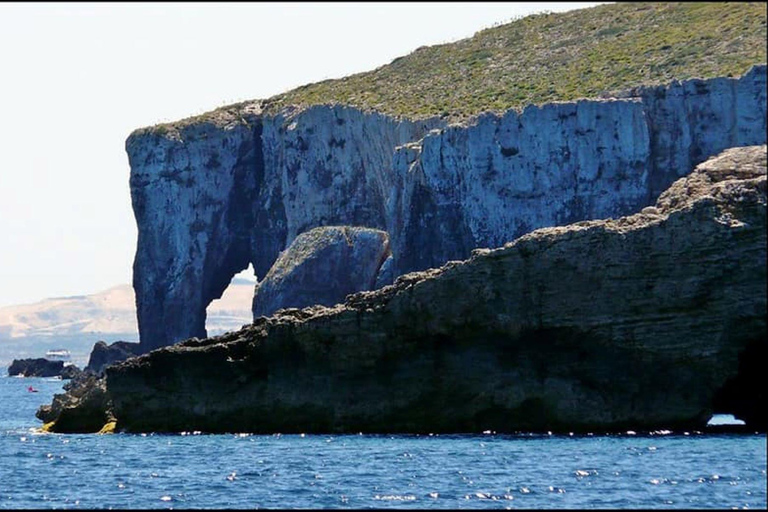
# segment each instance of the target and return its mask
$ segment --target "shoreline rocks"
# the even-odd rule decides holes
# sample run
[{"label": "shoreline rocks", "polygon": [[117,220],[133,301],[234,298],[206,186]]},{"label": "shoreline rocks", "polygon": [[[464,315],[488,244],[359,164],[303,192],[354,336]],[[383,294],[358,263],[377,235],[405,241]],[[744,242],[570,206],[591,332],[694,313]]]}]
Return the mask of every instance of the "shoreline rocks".
[{"label": "shoreline rocks", "polygon": [[44,422],[43,431],[53,431],[54,424],[57,432],[99,432],[106,425],[115,420],[111,412],[112,405],[106,392],[104,379],[90,372],[83,372],[64,385],[64,393],[55,394],[50,405],[42,405],[36,413],[36,417]]},{"label": "shoreline rocks", "polygon": [[55,377],[59,376],[63,379],[71,379],[78,375],[81,371],[76,365],[64,365],[64,361],[55,361],[42,358],[28,358],[26,359],[14,359],[8,369],[8,376],[41,377]]},{"label": "shoreline rocks", "polygon": [[536,230],[496,249],[476,249],[467,261],[452,261],[441,267],[399,276],[393,285],[349,296],[344,304],[284,310],[233,333],[201,340],[194,338],[108,367],[102,379],[66,401],[64,423],[48,410],[41,413],[56,432],[97,431],[97,427],[76,430],[79,407],[86,417],[115,420],[118,430],[133,432],[338,432],[512,432],[521,431],[586,432],[703,429],[712,413],[731,413],[747,422],[747,428],[765,431],[765,401],[757,365],[739,364],[747,353],[765,353],[766,337],[766,146],[731,148],[674,183],[651,208],[630,216]]}]

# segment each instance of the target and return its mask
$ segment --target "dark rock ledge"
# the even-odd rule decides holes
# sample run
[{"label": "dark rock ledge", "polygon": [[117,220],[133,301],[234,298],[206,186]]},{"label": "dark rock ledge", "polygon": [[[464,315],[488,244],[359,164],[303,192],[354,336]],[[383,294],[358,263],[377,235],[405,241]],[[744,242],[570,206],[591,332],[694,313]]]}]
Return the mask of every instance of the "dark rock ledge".
[{"label": "dark rock ledge", "polygon": [[14,359],[8,369],[8,376],[39,377],[60,377],[63,379],[71,379],[78,375],[81,371],[76,365],[64,365],[64,361],[56,361],[43,358],[28,358],[26,359]]},{"label": "dark rock ledge", "polygon": [[282,310],[236,332],[204,340],[192,339],[107,367],[105,379],[86,378],[37,412],[49,430],[60,432],[95,432],[111,420],[123,431],[286,432],[504,432],[527,431],[584,432],[703,429],[712,413],[732,413],[751,429],[766,431],[766,403],[761,376],[766,350],[766,147],[762,146],[729,149],[673,184],[652,206],[632,216],[537,230],[500,248],[476,250],[469,260],[399,277],[393,286],[349,296],[343,305]]}]

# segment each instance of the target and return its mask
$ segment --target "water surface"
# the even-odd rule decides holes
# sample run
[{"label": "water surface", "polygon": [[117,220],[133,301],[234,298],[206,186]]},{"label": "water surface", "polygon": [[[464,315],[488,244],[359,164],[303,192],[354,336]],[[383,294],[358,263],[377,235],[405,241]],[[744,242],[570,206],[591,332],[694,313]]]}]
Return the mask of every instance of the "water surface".
[{"label": "water surface", "polygon": [[[643,435],[581,436],[513,435],[480,434],[476,435],[203,435],[189,432],[181,435],[81,435],[41,434],[33,431],[41,425],[33,413],[62,389],[59,379],[0,378],[0,508],[418,508],[422,509],[583,508],[766,508],[766,436],[741,434],[656,433]],[[30,384],[40,392],[28,393]]]}]

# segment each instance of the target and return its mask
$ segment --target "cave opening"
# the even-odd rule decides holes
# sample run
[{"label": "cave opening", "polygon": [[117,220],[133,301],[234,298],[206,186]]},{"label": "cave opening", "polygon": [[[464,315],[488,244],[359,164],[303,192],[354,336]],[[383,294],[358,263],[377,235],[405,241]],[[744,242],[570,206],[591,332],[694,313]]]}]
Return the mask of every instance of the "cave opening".
[{"label": "cave opening", "polygon": [[206,309],[206,330],[208,336],[214,336],[239,329],[244,325],[252,323],[253,318],[251,309],[254,290],[257,281],[253,265],[249,264],[248,268],[234,275],[221,297],[210,302]]},{"label": "cave opening", "polygon": [[739,357],[738,374],[726,381],[723,387],[717,391],[713,401],[713,410],[715,415],[732,415],[735,419],[744,421],[751,428],[764,432],[768,426],[768,416],[764,383],[764,363],[768,354],[768,345],[765,338],[765,327],[761,330],[756,329],[757,336],[749,341]]}]

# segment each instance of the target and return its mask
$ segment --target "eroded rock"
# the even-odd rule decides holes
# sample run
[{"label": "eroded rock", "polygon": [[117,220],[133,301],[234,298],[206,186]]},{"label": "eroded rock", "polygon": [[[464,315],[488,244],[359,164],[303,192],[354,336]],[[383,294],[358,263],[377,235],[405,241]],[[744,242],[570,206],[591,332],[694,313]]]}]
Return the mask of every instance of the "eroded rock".
[{"label": "eroded rock", "polygon": [[65,393],[55,394],[51,405],[42,405],[35,414],[44,424],[44,430],[65,433],[88,432],[99,432],[104,425],[115,420],[111,412],[112,406],[106,388],[105,380],[89,372],[83,372],[64,386]]},{"label": "eroded rock", "polygon": [[539,229],[499,248],[475,250],[469,259],[399,277],[392,286],[350,296],[344,304],[279,311],[239,331],[208,339],[194,339],[106,368],[106,388],[119,429],[130,431],[289,432],[353,432],[606,431],[702,428],[714,412],[731,413],[746,420],[751,428],[764,430],[765,395],[747,383],[758,382],[755,366],[738,363],[748,350],[764,353],[766,338],[766,147],[733,148],[676,182],[656,203],[655,210],[615,219],[579,222],[568,226]]},{"label": "eroded rock", "polygon": [[469,257],[473,248],[498,246],[535,229],[587,220],[627,215],[652,204],[664,189],[699,163],[729,147],[766,143],[766,67],[762,64],[739,78],[696,79],[628,91],[619,98],[532,105],[521,111],[483,114],[463,124],[448,126],[440,118],[421,121],[398,119],[341,105],[289,108],[272,115],[262,115],[259,101],[240,104],[198,123],[193,120],[134,132],[125,143],[131,167],[131,193],[139,232],[134,277],[142,351],[147,351],[194,336],[205,337],[205,306],[220,296],[234,274],[251,264],[262,280],[281,253],[301,234],[317,226],[342,225],[363,226],[388,232],[393,256],[377,284],[388,284],[399,275]]},{"label": "eroded rock", "polygon": [[92,350],[85,370],[98,374],[102,373],[104,368],[109,365],[122,361],[130,357],[135,357],[141,353],[140,343],[136,343],[121,341],[117,341],[108,345],[103,341],[97,341]]},{"label": "eroded rock", "polygon": [[257,284],[253,302],[254,316],[267,316],[282,308],[300,308],[317,304],[328,306],[341,302],[349,294],[374,288],[379,271],[385,259],[390,255],[388,236],[384,231],[372,229],[343,226],[339,227],[319,227],[303,233],[282,253],[263,280]]},{"label": "eroded rock", "polygon": [[41,377],[54,377],[59,376],[65,379],[70,379],[79,374],[81,370],[76,365],[64,365],[64,361],[57,361],[44,358],[30,358],[24,359],[13,360],[11,365],[8,368],[8,376]]}]

